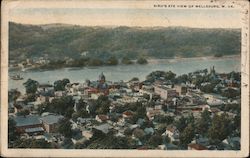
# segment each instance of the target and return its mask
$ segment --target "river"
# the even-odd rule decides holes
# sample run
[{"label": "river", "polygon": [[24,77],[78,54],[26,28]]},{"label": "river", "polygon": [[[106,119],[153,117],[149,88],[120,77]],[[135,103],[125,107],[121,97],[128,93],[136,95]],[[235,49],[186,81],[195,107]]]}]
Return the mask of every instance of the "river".
[{"label": "river", "polygon": [[166,71],[170,71],[170,70],[178,75],[185,74],[198,70],[207,68],[209,70],[211,66],[215,66],[216,72],[227,73],[233,71],[240,71],[240,56],[236,56],[234,57],[212,58],[193,58],[177,59],[151,60],[148,64],[144,65],[140,65],[136,64],[130,65],[105,66],[77,68],[65,68],[53,70],[43,71],[28,71],[24,72],[10,71],[9,74],[10,76],[18,73],[25,79],[21,80],[15,80],[9,79],[9,89],[16,88],[22,92],[24,92],[24,88],[23,83],[29,78],[36,80],[40,83],[49,83],[53,84],[57,80],[67,78],[72,82],[83,82],[87,79],[92,80],[97,80],[99,75],[102,71],[106,77],[106,80],[113,81],[118,81],[122,80],[127,81],[134,77],[138,77],[140,80],[144,80],[147,75],[153,71],[159,70]]}]

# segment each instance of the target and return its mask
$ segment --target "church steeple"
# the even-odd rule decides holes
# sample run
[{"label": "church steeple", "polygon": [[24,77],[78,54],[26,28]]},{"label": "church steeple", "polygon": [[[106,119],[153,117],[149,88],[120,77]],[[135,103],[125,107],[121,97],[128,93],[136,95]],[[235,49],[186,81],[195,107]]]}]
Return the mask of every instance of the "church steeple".
[{"label": "church steeple", "polygon": [[104,83],[105,81],[105,77],[103,73],[103,71],[99,76],[99,82]]},{"label": "church steeple", "polygon": [[213,65],[212,69],[210,66],[210,74],[215,75],[215,69]]}]

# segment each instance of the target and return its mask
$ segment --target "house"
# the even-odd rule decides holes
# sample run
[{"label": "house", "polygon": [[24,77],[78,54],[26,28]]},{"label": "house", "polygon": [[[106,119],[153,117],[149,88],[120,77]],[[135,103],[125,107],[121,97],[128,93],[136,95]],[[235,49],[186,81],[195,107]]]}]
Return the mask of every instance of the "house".
[{"label": "house", "polygon": [[15,103],[18,105],[25,105],[25,96],[23,96],[19,97],[18,100],[17,98]]},{"label": "house", "polygon": [[190,143],[189,145],[188,143],[188,150],[206,150],[208,149],[204,146],[199,144],[194,143]]},{"label": "house", "polygon": [[207,100],[208,105],[217,106],[215,105],[220,105],[225,103],[223,100],[227,98],[223,97],[222,97],[218,95],[212,94],[205,94],[203,95]]},{"label": "house", "polygon": [[122,98],[117,99],[118,102],[127,103],[134,103],[138,101],[138,97],[127,96],[123,96]]},{"label": "house", "polygon": [[74,135],[72,135],[71,139],[73,143],[73,144],[82,143],[86,141],[87,139],[84,137],[83,136],[81,131],[79,130],[74,130]]},{"label": "house", "polygon": [[93,128],[102,132],[105,134],[107,134],[110,130],[111,128],[112,130],[112,126],[107,123],[104,124],[103,124],[93,127]]},{"label": "house", "polygon": [[40,120],[41,120],[46,131],[46,132],[51,133],[57,132],[56,131],[58,124],[59,120],[63,119],[63,116],[61,115],[51,114],[49,114],[45,116],[42,116]]},{"label": "house", "polygon": [[145,122],[145,120],[141,118],[139,118],[136,123],[138,126],[142,126]]},{"label": "house", "polygon": [[231,112],[228,112],[220,111],[216,113],[218,114],[217,115],[221,116],[223,114],[227,114],[230,119],[236,118],[234,117],[238,114],[235,114]]},{"label": "house", "polygon": [[47,142],[56,142],[57,140],[53,135],[48,133],[44,133],[44,137]]},{"label": "house", "polygon": [[89,96],[87,97],[91,97],[92,94],[96,94],[99,93],[98,89],[90,87],[88,89],[87,87],[84,91],[84,95]]},{"label": "house", "polygon": [[122,115],[125,120],[130,119],[132,118],[134,114],[133,113],[132,111],[125,111],[125,113],[124,111]]},{"label": "house", "polygon": [[88,140],[93,136],[93,132],[91,130],[87,130],[85,129],[83,130],[82,131],[82,136],[83,136]]},{"label": "house", "polygon": [[132,130],[135,129],[139,127],[139,125],[135,124],[131,125],[128,127]]},{"label": "house", "polygon": [[222,141],[224,148],[224,149],[235,150],[240,150],[240,137],[229,137],[227,138]]},{"label": "house", "polygon": [[182,84],[180,85],[175,85],[174,87],[176,91],[179,95],[185,95],[187,92],[187,86]]},{"label": "house", "polygon": [[166,150],[178,150],[178,146],[171,143],[167,143],[165,147]]},{"label": "house", "polygon": [[154,133],[154,129],[151,127],[147,128],[145,128],[144,131],[146,135],[153,135]]},{"label": "house", "polygon": [[22,111],[23,110],[23,106],[19,104],[14,104],[14,112],[15,114]]},{"label": "house", "polygon": [[16,122],[16,128],[19,133],[26,133],[30,135],[33,134],[40,134],[44,132],[43,126],[41,121],[39,120],[39,116],[35,115],[28,115],[26,116],[18,116],[14,117],[14,121]]},{"label": "house", "polygon": [[117,137],[127,137],[125,135],[120,132],[118,132],[114,135]]},{"label": "house", "polygon": [[168,136],[169,137],[171,142],[179,142],[179,136],[180,134],[178,130],[175,126],[169,126],[165,129],[167,130],[161,135],[166,136]]},{"label": "house", "polygon": [[55,91],[54,93],[55,97],[59,97],[66,96],[66,91]]},{"label": "house", "polygon": [[45,94],[40,94],[38,98],[37,96],[36,102],[44,103],[47,102],[51,102],[54,98],[52,95],[51,97],[49,93],[43,93]]},{"label": "house", "polygon": [[159,86],[154,86],[154,90],[156,94],[160,95],[161,98],[165,100],[170,100],[174,97],[179,95],[178,94],[175,89],[169,88],[165,86],[161,86],[157,85]]},{"label": "house", "polygon": [[209,139],[205,137],[201,137],[197,138],[190,143],[197,144],[199,144],[204,146],[208,146],[209,144]]},{"label": "house", "polygon": [[153,120],[155,115],[160,115],[164,113],[163,109],[162,111],[162,106],[158,105],[160,106],[155,106],[154,108],[150,107],[147,107],[146,109],[146,113],[147,117],[151,120]]},{"label": "house", "polygon": [[77,124],[84,124],[89,123],[93,120],[96,120],[93,118],[84,118],[78,117],[77,120]]},{"label": "house", "polygon": [[100,122],[104,122],[108,120],[110,118],[106,115],[96,115],[96,119],[95,117],[96,121]]},{"label": "house", "polygon": [[54,89],[53,85],[52,85],[48,83],[41,83],[41,85],[40,83],[37,89],[37,90],[39,93],[53,91]]}]

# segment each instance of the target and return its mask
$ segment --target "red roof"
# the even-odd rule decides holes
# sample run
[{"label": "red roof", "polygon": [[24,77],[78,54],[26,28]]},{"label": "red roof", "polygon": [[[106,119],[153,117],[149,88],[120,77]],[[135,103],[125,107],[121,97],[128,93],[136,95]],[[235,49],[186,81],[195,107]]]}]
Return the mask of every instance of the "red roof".
[{"label": "red roof", "polygon": [[133,116],[133,113],[130,111],[126,111],[122,113],[125,115],[128,116]]},{"label": "red roof", "polygon": [[189,147],[196,150],[206,150],[208,149],[204,146],[199,144],[190,143],[192,144],[188,144]]},{"label": "red roof", "polygon": [[106,115],[98,115],[98,118],[103,121],[104,121],[108,120],[108,116]]},{"label": "red roof", "polygon": [[89,92],[96,93],[98,93],[98,89],[94,88],[90,88],[86,90]]}]

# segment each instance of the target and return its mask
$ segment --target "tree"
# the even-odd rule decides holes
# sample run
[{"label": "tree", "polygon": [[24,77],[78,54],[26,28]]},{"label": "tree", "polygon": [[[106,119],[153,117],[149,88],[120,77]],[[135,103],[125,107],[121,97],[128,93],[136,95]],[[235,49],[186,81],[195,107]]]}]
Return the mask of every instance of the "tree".
[{"label": "tree", "polygon": [[238,91],[232,88],[228,88],[228,89],[222,92],[222,96],[230,98],[234,98],[238,96],[240,96],[240,91]]},{"label": "tree", "polygon": [[122,64],[127,64],[125,65],[133,64],[133,63],[128,57],[124,57],[122,60]]},{"label": "tree", "polygon": [[65,90],[65,86],[69,83],[70,83],[70,80],[66,78],[62,80],[58,80],[54,82],[54,87],[55,91],[64,91]]},{"label": "tree", "polygon": [[102,138],[97,139],[90,144],[89,144],[87,148],[92,149],[127,149],[132,148],[128,145],[130,144],[127,138],[123,137],[119,137],[119,136],[117,137],[115,136],[111,133]]},{"label": "tree", "polygon": [[62,144],[63,148],[68,149],[73,149],[74,145],[71,139],[70,138],[66,138],[64,139]]},{"label": "tree", "polygon": [[21,92],[15,89],[15,90],[8,91],[8,101],[10,102],[11,101],[15,101],[21,94]]},{"label": "tree", "polygon": [[187,124],[187,123],[186,119],[182,116],[179,120],[175,122],[177,129],[181,132],[186,128]]},{"label": "tree", "polygon": [[30,114],[30,111],[27,109],[25,109],[20,111],[16,114],[19,116],[25,116]]},{"label": "tree", "polygon": [[213,56],[216,57],[222,57],[224,55],[221,53],[217,53]]},{"label": "tree", "polygon": [[54,90],[57,91],[61,91],[65,90],[64,84],[63,84],[62,80],[58,80],[54,82]]},{"label": "tree", "polygon": [[163,140],[162,136],[160,135],[152,135],[149,140],[148,143],[150,146],[156,147],[161,144],[162,144]]},{"label": "tree", "polygon": [[88,118],[89,116],[89,114],[86,109],[81,109],[81,110],[77,112],[78,116],[84,118]]},{"label": "tree", "polygon": [[150,99],[150,95],[146,93],[144,93],[143,95],[143,99],[144,98],[148,100]]},{"label": "tree", "polygon": [[145,58],[141,57],[138,59],[137,58],[137,63],[140,64],[147,64],[148,62]]},{"label": "tree", "polygon": [[206,108],[206,110],[202,112],[201,116],[201,120],[200,118],[197,123],[197,127],[196,129],[198,133],[204,136],[205,136],[208,130],[211,123],[210,113]]},{"label": "tree", "polygon": [[139,140],[143,139],[143,138],[145,135],[144,131],[142,129],[136,128],[133,132],[133,134],[135,137],[141,139]]},{"label": "tree", "polygon": [[185,147],[192,141],[195,135],[195,131],[193,126],[191,125],[193,124],[188,124],[188,125],[184,130],[184,131],[180,133],[180,144]]},{"label": "tree", "polygon": [[167,71],[169,72],[165,72],[164,77],[166,80],[173,80],[175,78],[176,74],[171,71]]},{"label": "tree", "polygon": [[220,115],[216,115],[213,117],[211,126],[208,131],[208,137],[212,140],[217,141],[221,141],[225,139],[232,131],[232,126],[231,121],[226,113],[223,113],[223,114],[219,116]]},{"label": "tree", "polygon": [[124,133],[127,137],[128,136],[132,135],[132,130],[130,128],[126,128],[124,131]]},{"label": "tree", "polygon": [[15,141],[13,145],[13,148],[42,148],[44,149],[53,148],[53,145],[50,143],[49,143],[43,139],[19,139]]},{"label": "tree", "polygon": [[116,57],[114,56],[112,56],[108,59],[107,64],[108,65],[117,65],[118,63],[118,61]]},{"label": "tree", "polygon": [[181,75],[176,78],[176,82],[179,83],[184,83],[188,81],[188,75],[184,74],[182,75]]},{"label": "tree", "polygon": [[166,131],[167,125],[168,124],[159,124],[158,129],[157,127],[156,133],[160,135],[164,133]]},{"label": "tree", "polygon": [[37,95],[33,93],[29,93],[28,95],[27,93],[27,98],[24,100],[27,102],[31,102],[35,101],[37,96],[35,96]]},{"label": "tree", "polygon": [[103,65],[103,61],[99,59],[95,58],[92,58],[88,61],[88,65],[91,66],[99,66]]},{"label": "tree", "polygon": [[[64,96],[60,98],[56,98],[51,101],[51,103],[47,103],[47,105],[45,105],[47,111],[50,112],[59,114],[64,115],[68,112],[66,111],[71,111],[68,109],[73,109],[74,105],[74,101],[72,97],[73,96]],[[68,114],[67,117],[69,116]]]},{"label": "tree", "polygon": [[200,87],[200,90],[206,93],[212,93],[213,92],[216,85],[216,84],[209,83],[205,85]]},{"label": "tree", "polygon": [[17,133],[16,129],[15,125],[16,127],[16,122],[11,118],[9,118],[8,121],[8,142],[13,141],[15,141],[18,137],[19,134]]},{"label": "tree", "polygon": [[64,87],[69,83],[70,83],[70,80],[67,78],[65,78],[62,80]]},{"label": "tree", "polygon": [[192,83],[197,87],[200,87],[201,83],[203,83],[204,79],[201,75],[196,75],[196,77],[192,79]]},{"label": "tree", "polygon": [[31,93],[36,93],[38,86],[39,83],[37,81],[30,79],[29,79],[24,83],[22,84],[25,86],[27,95],[28,94]]},{"label": "tree", "polygon": [[71,118],[74,111],[73,108],[67,108],[66,112],[65,113],[65,117],[70,119]]},{"label": "tree", "polygon": [[71,122],[67,119],[62,119],[59,121],[58,132],[60,133],[67,138],[71,138],[72,134],[72,131],[71,126],[72,128]]},{"label": "tree", "polygon": [[158,101],[157,100],[161,99],[160,95],[156,94],[155,93],[152,97],[153,102],[154,101]]},{"label": "tree", "polygon": [[136,110],[136,115],[137,113],[138,118],[142,118],[146,117],[146,108],[142,105],[140,106],[138,106]]},{"label": "tree", "polygon": [[108,97],[103,95],[101,95],[101,97],[100,95],[96,101],[94,101],[94,104],[96,108],[96,113],[99,114],[107,114],[109,112],[109,108],[111,103]]},{"label": "tree", "polygon": [[130,81],[130,82],[133,81],[139,81],[139,78],[137,77],[133,77]]},{"label": "tree", "polygon": [[154,121],[160,123],[171,124],[174,120],[174,118],[170,116],[158,115],[157,114],[154,118]]}]

